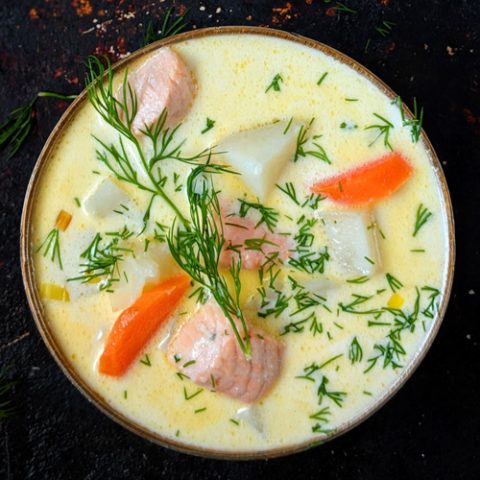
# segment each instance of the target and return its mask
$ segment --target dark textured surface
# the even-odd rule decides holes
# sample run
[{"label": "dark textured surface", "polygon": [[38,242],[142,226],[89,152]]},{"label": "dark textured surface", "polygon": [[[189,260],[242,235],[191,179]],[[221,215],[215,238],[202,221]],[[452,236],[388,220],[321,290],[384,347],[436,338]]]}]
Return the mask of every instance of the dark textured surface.
[{"label": "dark textured surface", "polygon": [[[322,478],[480,479],[480,381],[479,260],[480,154],[480,3],[476,1],[344,1],[359,13],[340,13],[331,8],[336,3],[313,0],[282,2],[252,0],[242,2],[220,1],[184,2],[191,9],[192,24],[197,27],[234,24],[265,25],[296,32],[324,42],[352,56],[372,70],[408,101],[415,95],[426,110],[425,128],[443,163],[453,199],[457,232],[457,267],[452,298],[444,324],[428,356],[410,381],[381,411],[353,431],[328,444],[290,458],[243,463],[206,460],[175,453],[146,442],[113,423],[85,400],[63,375],[44,346],[35,327],[24,296],[19,265],[18,237],[21,209],[26,186],[39,151],[66,104],[48,99],[38,103],[36,128],[18,155],[9,161],[0,156],[0,311],[0,365],[11,365],[11,376],[19,380],[13,396],[19,412],[12,420],[0,424],[0,478],[14,479],[179,478],[192,479],[215,478]],[[142,22],[161,17],[172,1],[2,0],[0,10],[0,119],[42,88],[73,94],[81,90],[84,58],[91,53],[107,53],[114,59],[138,48],[143,32]],[[374,29],[385,19],[395,22],[392,32],[384,38]],[[368,52],[364,47],[370,37]]]}]

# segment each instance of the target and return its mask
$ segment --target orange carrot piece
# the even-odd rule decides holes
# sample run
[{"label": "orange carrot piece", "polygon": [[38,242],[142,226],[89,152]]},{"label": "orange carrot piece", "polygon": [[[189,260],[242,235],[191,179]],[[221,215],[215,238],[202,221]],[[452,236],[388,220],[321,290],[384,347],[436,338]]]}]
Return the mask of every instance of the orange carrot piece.
[{"label": "orange carrot piece", "polygon": [[160,282],[157,286],[141,295],[134,304],[122,312],[116,321],[107,339],[104,350],[99,361],[99,371],[104,374],[116,377],[123,375],[161,325],[173,311],[190,285],[190,281],[188,276],[181,274]]},{"label": "orange carrot piece", "polygon": [[68,227],[72,219],[72,215],[64,210],[62,209],[57,216],[55,224],[57,228],[62,231],[65,231]]},{"label": "orange carrot piece", "polygon": [[409,162],[399,153],[392,152],[372,162],[367,163],[337,176],[326,179],[316,183],[310,189],[315,193],[323,195],[335,201],[352,206],[358,206],[367,205],[383,199],[391,195],[401,187],[409,178],[413,174],[413,169]]}]

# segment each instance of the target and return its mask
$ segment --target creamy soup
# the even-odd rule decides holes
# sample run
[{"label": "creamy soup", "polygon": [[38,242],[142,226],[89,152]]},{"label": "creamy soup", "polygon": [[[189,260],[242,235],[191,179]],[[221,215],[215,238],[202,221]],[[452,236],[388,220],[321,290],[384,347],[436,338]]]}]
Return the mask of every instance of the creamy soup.
[{"label": "creamy soup", "polygon": [[[85,100],[57,143],[42,174],[33,208],[32,236],[36,281],[53,336],[78,375],[117,411],[155,433],[190,446],[227,451],[258,451],[324,439],[375,405],[410,364],[435,324],[446,286],[449,244],[446,207],[432,161],[419,135],[418,122],[404,117],[400,101],[393,101],[364,76],[322,52],[283,39],[253,35],[215,35],[176,43],[169,48],[174,63],[163,63],[188,84],[184,92],[169,91],[172,97],[150,98],[142,79],[149,58],[143,56],[128,65],[129,80],[134,84],[143,121],[129,127],[148,163],[155,153],[148,135],[139,131],[158,117],[158,106],[165,104],[171,142],[153,168],[145,169],[138,149],[125,137],[123,154],[117,130]],[[125,336],[139,340],[138,351],[117,371],[110,363],[118,352],[102,360],[116,320],[170,278],[187,278],[188,287],[177,300],[158,306],[161,314],[151,335],[133,330]],[[198,243],[181,243],[194,228],[192,216],[204,207],[211,228],[220,227],[220,234],[208,238],[196,231]],[[211,322],[213,317],[227,325],[208,339],[215,351],[197,341],[203,330],[192,322]],[[198,254],[198,245],[220,244],[218,263]],[[213,269],[208,275],[190,279],[196,261]],[[217,167],[189,177],[196,165],[209,161]],[[116,93],[124,78],[124,70],[114,73],[112,91]],[[228,302],[241,310],[228,319]],[[233,276],[242,284],[237,299]],[[180,266],[171,249],[185,262]],[[177,119],[167,113],[178,108]],[[241,263],[240,271],[228,272]]]}]

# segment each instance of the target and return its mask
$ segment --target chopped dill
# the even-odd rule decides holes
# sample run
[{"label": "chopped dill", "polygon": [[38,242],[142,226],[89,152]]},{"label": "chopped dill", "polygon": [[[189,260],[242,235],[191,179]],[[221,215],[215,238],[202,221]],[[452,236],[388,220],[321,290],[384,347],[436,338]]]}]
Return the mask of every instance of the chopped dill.
[{"label": "chopped dill", "polygon": [[321,76],[317,82],[317,85],[320,86],[323,82],[327,76],[328,74],[328,72],[324,72]]},{"label": "chopped dill", "polygon": [[60,247],[60,239],[59,237],[60,233],[58,228],[53,228],[48,234],[36,251],[37,253],[43,250],[42,256],[46,257],[49,256],[51,260],[54,264],[56,260],[61,270],[63,270]]},{"label": "chopped dill", "polygon": [[150,367],[152,366],[151,361],[148,354],[145,354],[145,357],[140,360],[140,364],[141,363],[146,366]]},{"label": "chopped dill", "polygon": [[281,92],[281,84],[284,82],[282,77],[280,73],[277,73],[273,78],[271,82],[268,86],[265,91],[265,93],[272,89],[277,92]]},{"label": "chopped dill", "polygon": [[427,222],[432,216],[433,215],[431,211],[422,204],[420,204],[418,208],[417,207],[415,222],[412,236],[415,237],[420,230]]},{"label": "chopped dill", "polygon": [[177,34],[184,30],[188,25],[188,21],[186,18],[190,10],[187,10],[183,13],[177,16],[175,14],[175,8],[171,7],[166,13],[160,29],[156,28],[153,22],[149,21],[145,30],[141,45],[143,47],[152,43],[158,40],[166,38]]},{"label": "chopped dill", "polygon": [[350,345],[349,350],[348,356],[351,363],[352,364],[354,364],[361,361],[363,357],[363,351],[358,341],[357,337],[354,337]]},{"label": "chopped dill", "polygon": [[383,136],[384,140],[384,145],[393,152],[393,148],[389,142],[390,130],[394,128],[394,125],[382,116],[376,113],[372,114],[379,119],[383,123],[373,124],[366,127],[365,126],[365,130],[374,129],[378,130],[378,134],[375,138],[368,146],[372,146],[379,138]]},{"label": "chopped dill", "polygon": [[397,290],[398,290],[403,287],[403,283],[399,280],[389,273],[385,273],[387,274],[385,276],[390,288],[394,294]]},{"label": "chopped dill", "polygon": [[201,131],[201,134],[204,134],[213,128],[216,122],[216,121],[211,119],[207,117],[206,120],[206,124],[205,128]]}]

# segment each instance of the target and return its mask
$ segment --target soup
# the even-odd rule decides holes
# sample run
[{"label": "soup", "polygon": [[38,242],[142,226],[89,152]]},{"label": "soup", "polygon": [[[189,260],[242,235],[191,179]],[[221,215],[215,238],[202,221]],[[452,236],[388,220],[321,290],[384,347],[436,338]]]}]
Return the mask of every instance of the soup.
[{"label": "soup", "polygon": [[328,54],[292,41],[253,34],[232,35],[221,34],[183,40],[138,58],[100,84],[101,65],[90,60],[90,101],[82,102],[50,155],[37,188],[30,226],[36,283],[50,331],[74,371],[110,408],[174,444],[218,452],[256,452],[322,441],[379,404],[419,352],[438,320],[438,309],[446,292],[449,248],[447,208],[430,154],[420,136],[421,122],[406,115],[400,100],[389,98],[367,78]]}]

